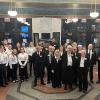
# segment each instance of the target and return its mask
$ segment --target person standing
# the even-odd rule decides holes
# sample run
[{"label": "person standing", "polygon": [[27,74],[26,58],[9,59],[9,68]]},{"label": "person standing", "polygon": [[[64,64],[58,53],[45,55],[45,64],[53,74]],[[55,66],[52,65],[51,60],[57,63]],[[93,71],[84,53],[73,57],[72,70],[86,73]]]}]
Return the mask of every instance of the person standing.
[{"label": "person standing", "polygon": [[23,83],[24,80],[28,81],[28,76],[27,65],[28,59],[28,55],[25,51],[23,47],[21,47],[21,53],[18,54],[18,58],[19,66],[19,71],[20,79]]},{"label": "person standing", "polygon": [[42,52],[41,47],[42,46],[38,45],[36,47],[36,51],[37,52],[33,53],[32,58],[33,63],[34,75],[35,79],[34,77],[34,87],[37,86],[37,79],[40,78],[42,86],[43,85],[45,85],[44,81],[43,77],[44,79],[44,75],[45,61],[45,55],[43,51]]},{"label": "person standing", "polygon": [[[12,77],[11,72],[12,74],[10,67],[8,63],[7,70],[7,78],[8,82],[11,81],[11,75]],[[12,45],[10,44],[8,44],[8,49],[7,46],[5,52],[8,56],[8,58],[10,54],[11,56],[12,52]]]},{"label": "person standing", "polygon": [[0,85],[4,87],[7,85],[8,85],[7,80],[7,74],[6,71],[7,73],[8,60],[8,56],[4,51],[4,47],[2,46],[0,46]]},{"label": "person standing", "polygon": [[96,64],[96,53],[93,49],[93,44],[89,44],[88,47],[87,56],[88,54],[89,60],[89,70],[90,82],[93,83],[93,68]]},{"label": "person standing", "polygon": [[62,69],[61,67],[61,63],[60,52],[58,48],[56,51],[55,49],[54,56],[52,62],[51,70],[52,74],[52,87],[54,88],[58,87],[59,89],[61,86],[61,75],[62,77],[61,73]]},{"label": "person standing", "polygon": [[9,56],[9,64],[11,72],[12,82],[14,82],[14,83],[18,81],[17,78],[17,73],[18,63],[17,50],[15,49],[14,48],[12,52]]},{"label": "person standing", "polygon": [[34,46],[32,42],[30,42],[29,45],[29,47],[27,47],[26,51],[29,57],[29,66],[30,76],[32,76],[32,66],[33,64],[32,59],[32,55],[35,51],[36,53],[36,48]]},{"label": "person standing", "polygon": [[73,52],[74,62],[73,66],[74,74],[74,85],[77,86],[78,84],[78,71],[77,73],[78,65],[78,59],[79,55],[78,52],[77,47],[73,47],[73,51],[72,54]]},{"label": "person standing", "polygon": [[51,44],[48,48],[48,52],[46,54],[46,58],[45,62],[47,70],[47,82],[48,84],[51,83],[52,76],[51,73],[52,75],[51,70],[52,64],[53,52]]},{"label": "person standing", "polygon": [[67,51],[63,54],[62,61],[62,82],[63,82],[65,86],[64,89],[67,90],[68,88],[67,87],[69,86],[69,89],[72,90],[73,88],[72,89],[73,77],[73,66],[74,58],[72,54],[72,46],[70,45],[67,46]]},{"label": "person standing", "polygon": [[98,83],[96,84],[100,83],[100,48],[98,51],[97,62],[98,60],[98,79],[96,83]]},{"label": "person standing", "polygon": [[86,50],[81,50],[81,54],[79,58],[78,59],[78,66],[79,64],[78,69],[79,83],[79,89],[80,93],[82,90],[85,94],[88,88],[88,70],[89,66],[88,68],[89,62],[88,64],[89,60],[89,59],[86,55]]}]

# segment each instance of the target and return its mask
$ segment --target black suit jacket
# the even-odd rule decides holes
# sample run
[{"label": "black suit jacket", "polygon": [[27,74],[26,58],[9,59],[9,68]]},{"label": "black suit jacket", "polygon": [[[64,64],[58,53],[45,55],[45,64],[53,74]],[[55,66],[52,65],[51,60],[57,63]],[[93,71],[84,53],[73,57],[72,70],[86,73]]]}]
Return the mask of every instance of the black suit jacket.
[{"label": "black suit jacket", "polygon": [[[49,52],[49,50],[46,54],[45,59],[45,65],[48,66],[50,65],[49,60],[49,55],[50,57]],[[52,64],[53,55],[52,53],[51,58],[51,62]]]},{"label": "black suit jacket", "polygon": [[[86,69],[90,68],[89,67],[89,60],[88,56],[85,56],[84,67]],[[80,68],[81,56],[79,56],[78,59],[78,68]]]},{"label": "black suit jacket", "polygon": [[[87,52],[87,57],[89,58],[89,66],[92,67],[93,65],[96,65],[96,59],[98,58],[96,57],[96,51],[92,50],[92,55],[90,60],[90,54]],[[88,51],[88,50],[87,50]]]}]

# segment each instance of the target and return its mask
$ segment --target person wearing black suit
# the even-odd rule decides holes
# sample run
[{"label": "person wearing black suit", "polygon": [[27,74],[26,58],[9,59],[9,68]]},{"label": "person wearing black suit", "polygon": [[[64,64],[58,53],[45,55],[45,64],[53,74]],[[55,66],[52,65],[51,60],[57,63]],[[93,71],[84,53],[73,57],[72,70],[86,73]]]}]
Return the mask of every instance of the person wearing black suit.
[{"label": "person wearing black suit", "polygon": [[72,88],[73,78],[73,66],[74,58],[71,52],[72,52],[72,46],[70,45],[67,46],[67,51],[63,54],[62,61],[62,81],[65,86],[64,89],[67,90],[67,87],[68,85],[71,90],[74,88]]},{"label": "person wearing black suit", "polygon": [[79,58],[78,59],[78,66],[79,64],[78,69],[79,83],[79,90],[81,93],[82,89],[85,94],[88,88],[88,63],[89,59],[87,55],[86,57],[86,50],[81,50],[81,54]]},{"label": "person wearing black suit", "polygon": [[54,56],[52,62],[51,70],[52,74],[52,87],[54,88],[58,87],[59,89],[61,86],[61,63],[60,52],[58,48],[56,51],[55,49]]},{"label": "person wearing black suit", "polygon": [[97,62],[98,60],[98,79],[96,83],[100,83],[100,48],[98,51]]},{"label": "person wearing black suit", "polygon": [[77,73],[78,65],[78,60],[79,54],[77,50],[77,47],[73,47],[73,52],[74,62],[73,66],[74,70],[73,68],[74,72],[74,85],[77,86],[78,82],[77,84],[78,80],[78,71]]},{"label": "person wearing black suit", "polygon": [[89,70],[90,78],[90,82],[93,83],[93,68],[96,64],[96,53],[93,49],[93,45],[91,43],[90,45],[89,43],[88,48],[87,54],[89,58]]},{"label": "person wearing black suit", "polygon": [[49,84],[51,82],[52,76],[51,70],[52,64],[53,52],[53,48],[52,50],[53,46],[49,46],[48,48],[48,52],[46,53],[46,57],[45,62],[47,70],[47,83]]},{"label": "person wearing black suit", "polygon": [[40,78],[42,86],[43,85],[45,85],[43,78],[44,78],[44,70],[45,66],[44,68],[45,64],[45,57],[44,52],[41,51],[41,46],[37,45],[36,47],[36,51],[37,52],[33,53],[32,58],[33,63],[34,75],[35,79],[34,80],[34,87],[37,86],[37,79]]}]

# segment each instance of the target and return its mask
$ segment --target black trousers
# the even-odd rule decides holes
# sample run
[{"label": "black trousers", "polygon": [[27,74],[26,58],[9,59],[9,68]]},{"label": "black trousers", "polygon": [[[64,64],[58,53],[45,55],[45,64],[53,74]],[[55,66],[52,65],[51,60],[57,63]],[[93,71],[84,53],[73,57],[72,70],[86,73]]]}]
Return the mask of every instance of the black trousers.
[{"label": "black trousers", "polygon": [[17,80],[17,72],[18,64],[12,64],[12,80],[14,80],[12,81]]},{"label": "black trousers", "polygon": [[0,66],[0,86],[3,85],[3,67],[1,63]]},{"label": "black trousers", "polygon": [[82,68],[80,67],[78,71],[79,79],[79,90],[86,90],[87,92],[88,84],[88,79],[87,81],[88,75],[88,69]]},{"label": "black trousers", "polygon": [[27,66],[27,65],[23,67],[25,68],[21,68],[21,65],[19,68],[19,72],[20,80],[28,79],[28,75]]},{"label": "black trousers", "polygon": [[0,80],[0,84],[3,85],[4,83],[4,86],[7,82],[7,66],[6,68],[5,64],[0,64],[0,68],[1,66],[0,71],[0,78],[1,76]]},{"label": "black trousers", "polygon": [[9,64],[7,67],[7,81],[9,82],[11,80],[12,74],[12,69],[11,71]]},{"label": "black trousers", "polygon": [[93,81],[93,66],[90,66],[89,72],[90,80],[91,81]]},{"label": "black trousers", "polygon": [[51,66],[51,65],[50,63],[47,67],[47,82],[50,82],[52,79]]},{"label": "black trousers", "polygon": [[98,61],[98,79],[100,82],[100,61]]},{"label": "black trousers", "polygon": [[45,67],[42,65],[38,66],[40,65],[36,66],[38,65],[33,65],[34,73],[34,84],[37,84],[37,79],[39,78],[41,81],[41,83],[44,83],[44,79],[43,81],[44,75],[44,71]]},{"label": "black trousers", "polygon": [[32,56],[29,56],[29,66],[30,76],[32,76],[32,69],[33,71],[32,67],[33,63],[32,60]]}]

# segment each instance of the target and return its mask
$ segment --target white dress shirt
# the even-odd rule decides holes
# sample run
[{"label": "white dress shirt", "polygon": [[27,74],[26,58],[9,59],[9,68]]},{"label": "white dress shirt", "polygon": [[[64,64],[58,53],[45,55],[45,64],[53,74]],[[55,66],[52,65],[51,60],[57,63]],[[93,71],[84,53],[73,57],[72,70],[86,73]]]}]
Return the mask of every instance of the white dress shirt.
[{"label": "white dress shirt", "polygon": [[8,56],[5,52],[1,52],[3,53],[0,53],[0,64],[6,64],[4,65],[8,66]]},{"label": "white dress shirt", "polygon": [[[18,61],[20,65],[21,66],[25,66],[27,64],[28,60],[28,54],[26,53],[19,53],[18,56]],[[24,64],[21,62],[24,61]]]},{"label": "white dress shirt", "polygon": [[27,47],[26,51],[29,56],[32,56],[33,53],[36,52],[36,48],[34,47]]},{"label": "white dress shirt", "polygon": [[18,59],[16,55],[11,54],[10,56],[9,54],[9,65],[12,70],[12,64],[17,64],[18,63]]},{"label": "white dress shirt", "polygon": [[67,66],[72,66],[72,58],[71,54],[67,54],[68,60]]},{"label": "white dress shirt", "polygon": [[90,59],[91,61],[92,54],[92,50],[88,50],[88,52],[90,55]]},{"label": "white dress shirt", "polygon": [[81,57],[80,66],[80,67],[84,67],[85,57]]},{"label": "white dress shirt", "polygon": [[57,62],[58,64],[58,62],[60,58],[59,58],[55,56],[55,58]]}]

